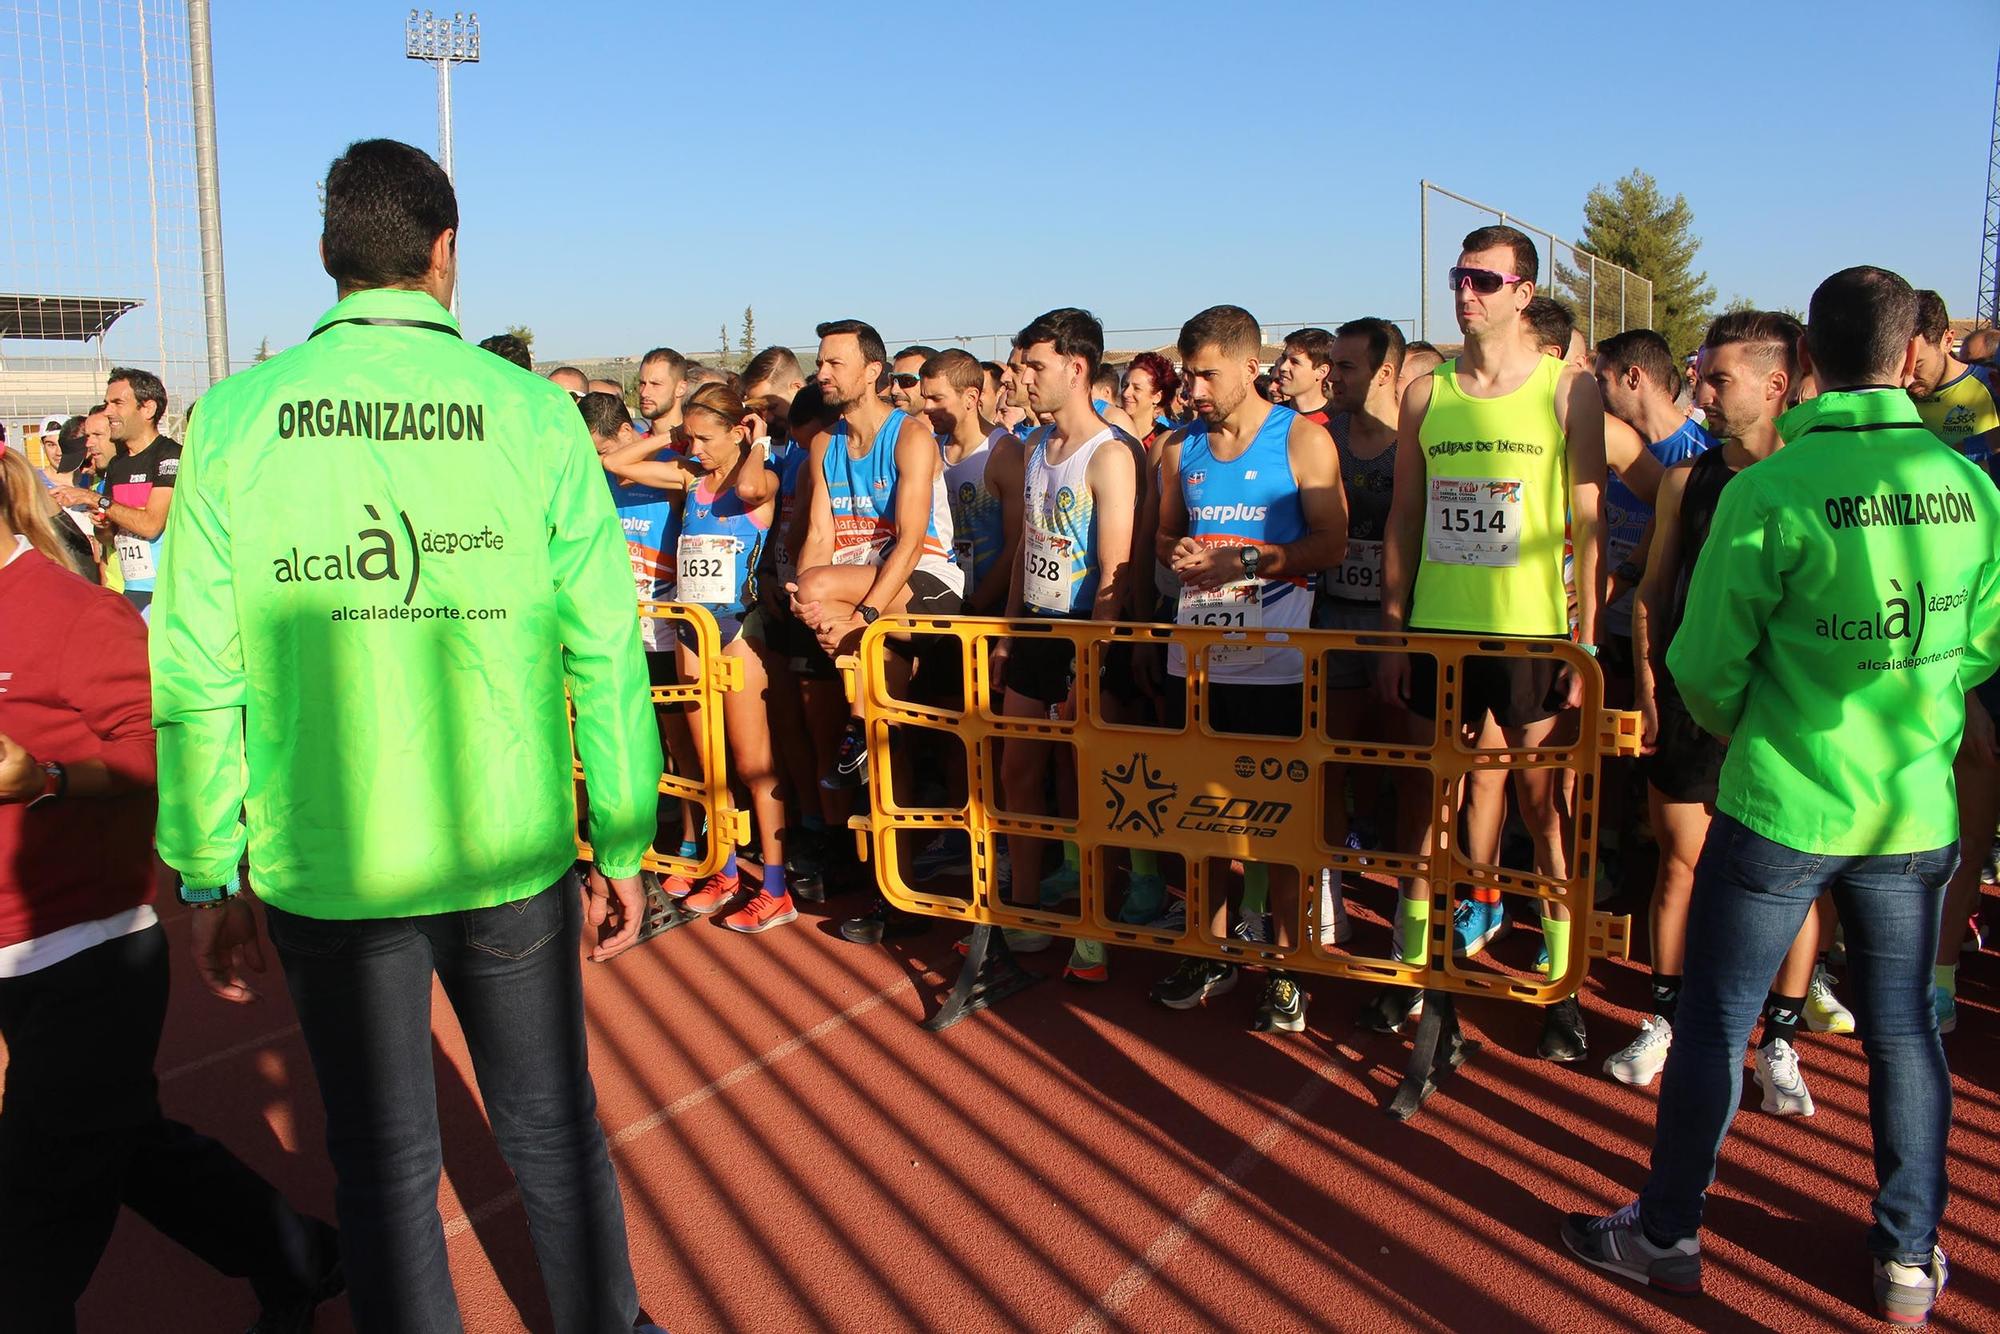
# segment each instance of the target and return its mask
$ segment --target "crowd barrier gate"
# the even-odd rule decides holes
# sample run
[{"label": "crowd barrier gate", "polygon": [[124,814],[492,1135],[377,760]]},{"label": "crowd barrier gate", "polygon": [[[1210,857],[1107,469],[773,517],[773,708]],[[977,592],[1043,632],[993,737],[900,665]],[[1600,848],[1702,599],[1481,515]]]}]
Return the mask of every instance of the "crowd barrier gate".
[{"label": "crowd barrier gate", "polygon": [[[1545,1004],[1576,994],[1592,957],[1625,957],[1630,918],[1600,913],[1593,905],[1601,760],[1639,754],[1639,715],[1606,709],[1596,659],[1567,641],[1458,635],[1242,630],[1214,627],[901,615],[879,617],[842,665],[866,726],[871,772],[869,812],[850,821],[885,899],[897,909],[992,928],[1012,927],[1239,963],[1271,963],[1304,973],[1421,988],[1428,1002],[1418,1049],[1445,1042],[1451,1066],[1461,1060],[1450,1002],[1453,995],[1489,996]],[[1456,725],[1439,726],[1427,742],[1361,741],[1328,733],[1329,654],[1427,654],[1436,661],[1436,719],[1457,719],[1467,663],[1480,658],[1553,659],[1582,677],[1582,699],[1573,734],[1527,750],[1477,749]],[[1575,775],[1567,878],[1553,878],[1468,860],[1459,845],[1457,788],[1465,777],[1486,770],[1565,770]],[[1340,869],[1351,888],[1360,876],[1420,877],[1429,883],[1428,939],[1421,963],[1319,944],[1319,869]],[[1450,918],[1457,895],[1476,886],[1567,907],[1573,923],[1568,950],[1546,977],[1498,971],[1486,960],[1453,957]],[[1339,765],[1419,771],[1428,802],[1429,852],[1333,845],[1323,834],[1330,768]],[[1211,654],[1297,650],[1303,655],[1303,718],[1296,738],[1217,732],[1208,718]],[[1233,861],[1292,866],[1301,874],[1301,917],[1288,948],[1213,935],[1206,926],[1219,872]],[[1079,664],[1074,718],[1005,716],[990,664],[992,647],[1007,638],[1068,640]],[[1107,871],[1120,853],[1147,847],[1184,858],[1188,927],[1178,935],[1118,921],[1107,901]],[[1006,902],[995,884],[996,839],[1007,834],[1076,842],[1082,855],[1079,906],[1074,912]],[[1115,721],[1102,689],[1105,670],[1132,671],[1133,654],[1177,645],[1186,658],[1186,723],[1177,729]],[[1009,811],[998,790],[998,752],[1011,737],[1052,742],[1074,750],[1076,818]],[[1011,964],[997,930],[978,932],[959,987],[930,1025],[939,1029],[1032,980]],[[965,753],[962,805],[923,805],[898,797],[924,775],[889,740],[898,732],[945,734]],[[935,651],[956,644],[958,707],[922,703],[891,690],[890,639],[907,636]],[[970,840],[970,886],[945,892],[912,881],[909,850],[942,830],[963,830]],[[940,745],[925,747],[923,765],[932,764]]]},{"label": "crowd barrier gate", "polygon": [[[647,602],[639,605],[641,618],[666,622],[676,635],[683,626],[692,629],[700,670],[697,679],[650,687],[654,708],[676,710],[689,722],[693,739],[701,757],[700,772],[692,776],[673,773],[671,754],[657,786],[660,795],[700,809],[709,832],[695,858],[678,856],[678,841],[673,842],[674,851],[662,852],[657,843],[642,856],[642,870],[647,882],[647,910],[641,940],[694,919],[669,898],[659,884],[661,874],[677,874],[696,880],[720,870],[733,850],[750,839],[749,814],[733,806],[721,705],[721,694],[744,688],[740,664],[722,655],[719,628],[711,612],[693,604]],[[587,778],[579,758],[573,762],[578,788],[578,856],[590,860],[592,851],[586,837]]]}]

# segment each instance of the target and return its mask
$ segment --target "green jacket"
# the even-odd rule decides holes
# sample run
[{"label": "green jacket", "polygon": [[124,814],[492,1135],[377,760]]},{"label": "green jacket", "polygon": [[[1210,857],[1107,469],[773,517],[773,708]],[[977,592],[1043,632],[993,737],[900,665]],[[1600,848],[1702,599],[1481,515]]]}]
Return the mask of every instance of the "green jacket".
[{"label": "green jacket", "polygon": [[1907,395],[1897,390],[1825,393],[1784,415],[1777,425],[1786,447],[1738,474],[1724,491],[1693,576],[1685,619],[1669,650],[1667,663],[1695,721],[1730,742],[1716,806],[1760,835],[1800,851],[1847,856],[1927,851],[1957,842],[1952,764],[1963,729],[1966,691],[1992,674],[2000,655],[2000,493],[1986,475],[1924,428]]},{"label": "green jacket", "polygon": [[564,684],[576,703],[575,745],[590,779],[590,835],[607,874],[634,874],[654,832],[661,759],[624,540],[589,435],[570,397],[557,386],[463,342],[453,317],[423,292],[379,288],[350,295],[319,320],[309,341],[215,386],[202,399],[187,438],[150,622],[160,795],[158,853],[195,889],[230,883],[245,849],[259,897],[295,913],[325,919],[416,916],[514,902],[555,882],[575,858],[575,796]]}]

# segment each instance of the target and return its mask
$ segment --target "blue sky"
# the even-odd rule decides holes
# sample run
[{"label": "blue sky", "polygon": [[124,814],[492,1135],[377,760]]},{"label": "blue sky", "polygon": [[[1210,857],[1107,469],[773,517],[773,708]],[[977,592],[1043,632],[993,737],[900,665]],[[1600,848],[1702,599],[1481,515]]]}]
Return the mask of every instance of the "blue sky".
[{"label": "blue sky", "polygon": [[[454,77],[465,326],[472,338],[526,322],[541,356],[627,355],[657,343],[706,350],[754,304],[761,342],[809,342],[815,321],[848,314],[872,320],[890,340],[1012,330],[1046,307],[1081,303],[1115,329],[1173,325],[1218,300],[1243,304],[1265,322],[1416,313],[1418,179],[1426,177],[1575,239],[1586,190],[1640,166],[1689,199],[1717,296],[1801,307],[1819,277],[1853,262],[1886,264],[1970,314],[1981,226],[2000,8],[1989,0],[1933,0],[1920,31],[1885,24],[1880,0],[1687,6],[1676,11],[1538,4],[1363,5],[1074,4],[593,3],[569,8],[511,0],[482,6],[484,59]],[[435,84],[429,68],[403,59],[402,6],[312,0],[268,6],[219,0],[215,44],[230,331],[235,355],[299,341],[332,295],[316,260],[316,180],[348,140],[386,134],[436,151]]]}]

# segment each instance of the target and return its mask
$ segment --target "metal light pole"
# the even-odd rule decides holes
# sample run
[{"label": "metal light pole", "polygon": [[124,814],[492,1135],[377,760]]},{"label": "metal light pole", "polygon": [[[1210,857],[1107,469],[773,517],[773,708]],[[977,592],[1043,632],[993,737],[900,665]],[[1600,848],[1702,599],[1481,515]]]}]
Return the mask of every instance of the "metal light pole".
[{"label": "metal light pole", "polygon": [[[480,27],[477,14],[457,11],[449,18],[434,15],[431,10],[418,11],[412,8],[406,21],[406,58],[433,63],[436,67],[438,84],[439,164],[455,185],[450,78],[451,66],[460,63],[477,63],[480,58]],[[457,293],[454,289],[453,308],[458,307]]]},{"label": "metal light pole", "polygon": [[229,363],[220,214],[210,12],[208,0],[188,0],[191,91],[195,136],[199,236],[202,261],[208,376],[210,384],[218,383],[230,373]]}]

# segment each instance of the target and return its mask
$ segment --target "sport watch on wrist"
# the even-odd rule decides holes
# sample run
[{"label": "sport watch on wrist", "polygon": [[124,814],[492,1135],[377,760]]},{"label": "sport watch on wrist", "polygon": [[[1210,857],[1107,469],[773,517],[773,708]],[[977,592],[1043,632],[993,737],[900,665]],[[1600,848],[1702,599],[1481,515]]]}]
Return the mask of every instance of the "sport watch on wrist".
[{"label": "sport watch on wrist", "polygon": [[1245,576],[1252,578],[1256,577],[1260,561],[1260,551],[1256,546],[1246,545],[1237,550],[1243,566]]},{"label": "sport watch on wrist", "polygon": [[29,809],[61,800],[67,793],[67,773],[64,766],[54,761],[47,761],[40,764],[43,776],[41,791],[26,804]]},{"label": "sport watch on wrist", "polygon": [[240,878],[233,874],[226,885],[202,888],[189,887],[184,882],[178,886],[177,895],[183,905],[195,908],[211,908],[223,906],[240,893]]},{"label": "sport watch on wrist", "polygon": [[113,502],[109,495],[100,494],[96,502],[96,510],[100,513],[107,512]]},{"label": "sport watch on wrist", "polygon": [[866,604],[858,604],[854,610],[864,623],[872,625],[878,619],[880,614],[878,610]]}]

